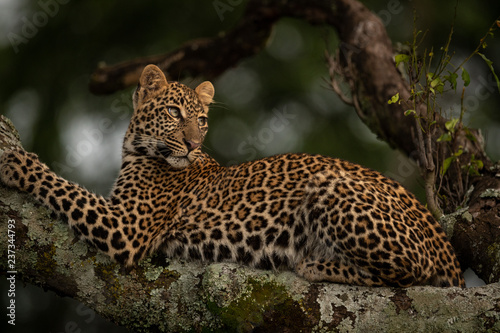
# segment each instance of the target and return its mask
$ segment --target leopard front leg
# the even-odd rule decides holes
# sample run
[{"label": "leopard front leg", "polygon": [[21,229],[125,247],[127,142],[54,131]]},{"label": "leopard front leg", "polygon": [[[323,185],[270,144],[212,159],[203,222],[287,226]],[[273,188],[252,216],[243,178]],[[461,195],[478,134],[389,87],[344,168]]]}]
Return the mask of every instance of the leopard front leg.
[{"label": "leopard front leg", "polygon": [[102,197],[90,192],[77,184],[68,181],[58,176],[54,173],[33,154],[20,149],[11,149],[4,152],[0,158],[0,180],[8,186],[13,187],[30,194],[47,207],[55,212],[72,227],[79,236],[94,245],[100,250],[122,264],[131,265],[143,258],[151,250],[151,239],[134,233],[123,205],[119,203],[112,203]]},{"label": "leopard front leg", "polygon": [[[34,161],[38,161],[38,157],[34,154],[26,152],[20,148],[13,149],[6,149],[0,158],[0,179],[5,185],[19,189],[26,192],[32,192],[34,188],[35,178],[31,177],[32,182],[30,184],[27,177],[28,171],[30,171],[35,174],[44,171],[44,165],[35,165]],[[29,186],[33,184],[33,188]]]}]

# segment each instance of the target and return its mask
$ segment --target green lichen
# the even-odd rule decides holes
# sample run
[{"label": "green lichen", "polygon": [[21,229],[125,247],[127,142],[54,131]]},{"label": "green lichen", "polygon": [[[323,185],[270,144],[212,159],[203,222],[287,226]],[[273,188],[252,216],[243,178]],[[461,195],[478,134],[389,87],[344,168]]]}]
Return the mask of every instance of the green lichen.
[{"label": "green lichen", "polygon": [[[487,251],[488,258],[489,258],[492,264],[492,272],[496,272],[500,272],[500,243],[493,243],[488,246]],[[493,273],[489,280],[492,281],[496,280],[494,275],[493,277]],[[497,278],[498,280],[498,275]]]},{"label": "green lichen", "polygon": [[473,221],[473,217],[471,213],[469,211],[465,211],[462,215],[462,219],[463,218],[470,223]]},{"label": "green lichen", "polygon": [[297,277],[297,274],[291,271],[285,271],[278,274],[272,272],[268,275],[270,280],[275,282],[286,287],[289,293],[293,300],[298,302],[302,302],[304,298],[306,293],[309,291],[310,283],[303,279]]},{"label": "green lichen", "polygon": [[10,119],[0,114],[0,154],[3,154],[4,149],[16,146],[22,147],[20,141],[20,137],[18,132],[14,125]]},{"label": "green lichen", "polygon": [[68,240],[68,227],[64,228],[59,227],[54,230],[54,226],[61,223],[54,223],[50,216],[50,211],[44,207],[40,206],[36,206],[31,202],[24,203],[20,212],[21,222],[28,227],[28,234],[29,239],[34,241],[38,245],[53,245],[59,247],[66,241]]},{"label": "green lichen", "polygon": [[247,279],[242,272],[241,268],[236,265],[220,264],[213,264],[208,266],[205,272],[203,282],[203,287],[207,293],[208,301],[216,304],[220,308],[227,307],[235,298],[239,299],[249,292],[245,285]]},{"label": "green lichen", "polygon": [[167,293],[165,287],[156,288],[151,290],[149,294],[150,296],[149,302],[148,306],[155,309],[155,316],[158,320],[153,321],[158,329],[161,331],[168,331],[168,327],[169,323],[165,320],[164,313],[166,307],[166,303]]},{"label": "green lichen", "polygon": [[[177,271],[165,268],[164,266],[153,264],[151,258],[149,257],[140,262],[136,269],[138,276],[142,277],[148,282],[153,282],[153,284],[149,284],[152,288],[165,287],[169,287],[171,283],[175,282],[181,275]],[[151,293],[153,289],[149,289],[148,292]]]},{"label": "green lichen", "polygon": [[[408,296],[412,299],[412,303],[415,309],[418,313],[417,321],[413,321],[412,324],[428,331],[449,331],[474,332],[477,328],[477,323],[472,318],[468,318],[466,314],[471,307],[478,307],[487,309],[491,306],[488,301],[475,301],[471,304],[470,298],[464,296],[457,293],[458,288],[446,288],[449,299],[453,299],[453,306],[447,306],[442,297],[437,297],[438,294],[441,294],[442,289],[438,288],[433,288],[417,287],[408,289]],[[422,320],[418,321],[419,317]],[[419,321],[422,324],[418,325]]]},{"label": "green lichen", "polygon": [[143,268],[144,270],[143,274],[147,281],[154,281],[158,279],[161,274],[164,270],[164,267],[160,266],[156,266],[151,264],[151,258],[149,257],[140,262],[139,266]]},{"label": "green lichen", "polygon": [[168,290],[168,304],[166,314],[169,322],[176,322],[177,324],[172,331],[187,331],[196,327],[207,327],[211,328],[217,326],[217,321],[207,309],[203,302],[199,291],[199,287],[201,283],[201,277],[203,272],[204,266],[195,264],[189,264],[185,265],[179,262],[172,262],[168,270],[176,271],[180,274],[177,280],[171,283]]},{"label": "green lichen", "polygon": [[[204,267],[195,263],[185,264],[175,261],[167,267],[156,266],[146,258],[146,262],[141,264],[128,273],[133,279],[120,279],[124,290],[128,290],[126,294],[121,295],[116,306],[120,307],[121,302],[127,305],[119,319],[115,318],[119,323],[135,332],[163,331],[168,332],[198,331],[205,327],[213,328],[212,323],[217,322],[204,306],[199,293],[200,277]],[[156,275],[156,280],[147,279],[146,275],[151,276],[146,272],[151,269]]]},{"label": "green lichen", "polygon": [[246,291],[241,293],[239,297],[235,299],[226,306],[221,307],[214,301],[207,301],[207,308],[218,317],[222,326],[222,331],[228,328],[238,328],[242,331],[251,331],[254,327],[258,327],[262,329],[270,325],[268,318],[272,316],[274,325],[283,325],[283,327],[292,327],[294,322],[299,321],[299,318],[304,316],[297,302],[292,299],[288,293],[285,287],[277,283],[249,278],[245,284]]},{"label": "green lichen", "polygon": [[460,216],[470,222],[472,221],[472,216],[468,211],[468,207],[467,207],[460,209],[450,214],[444,215],[440,218],[439,222],[443,228],[447,236],[450,237],[452,236],[454,231],[454,227],[458,217]]},{"label": "green lichen", "polygon": [[60,247],[68,241],[68,239],[74,239],[75,237],[72,231],[69,227],[68,225],[61,223],[55,223],[53,224],[52,225],[52,229],[50,233],[52,242],[56,247]]},{"label": "green lichen", "polygon": [[500,190],[491,188],[487,189],[482,193],[480,195],[481,198],[500,198]]},{"label": "green lichen", "polygon": [[[82,240],[78,240],[78,241],[72,244],[72,252],[77,258],[81,258],[87,255],[88,251],[88,245]],[[96,262],[100,262],[97,258],[100,256],[108,259],[108,261],[111,261],[108,256],[98,253],[96,256]]]},{"label": "green lichen", "polygon": [[36,265],[35,267],[38,272],[42,272],[45,274],[49,275],[53,273],[55,269],[58,265],[57,261],[55,259],[56,247],[53,245],[47,245],[43,247],[43,251],[40,251],[38,257],[36,261]]},{"label": "green lichen", "polygon": [[482,326],[486,328],[488,332],[500,332],[500,305],[498,305],[499,309],[498,307],[495,311],[487,311],[483,314],[481,319],[482,321]]},{"label": "green lichen", "polygon": [[[91,260],[82,262],[82,266],[77,270],[79,275],[74,275],[74,277],[78,290],[76,294],[78,299],[87,299],[90,297],[92,298],[92,302],[96,305],[95,309],[98,311],[102,311],[103,306],[110,306],[107,303],[108,299],[104,293],[103,293],[106,289],[106,283],[102,280],[96,276],[95,271],[93,267]],[[94,291],[99,291],[97,293]]]},{"label": "green lichen", "polygon": [[110,261],[107,263],[98,262],[95,258],[89,262],[94,262],[94,271],[99,280],[105,284],[105,288],[103,290],[103,295],[107,300],[112,301],[119,299],[123,296],[124,289],[121,282],[119,278],[119,265],[115,263]]}]

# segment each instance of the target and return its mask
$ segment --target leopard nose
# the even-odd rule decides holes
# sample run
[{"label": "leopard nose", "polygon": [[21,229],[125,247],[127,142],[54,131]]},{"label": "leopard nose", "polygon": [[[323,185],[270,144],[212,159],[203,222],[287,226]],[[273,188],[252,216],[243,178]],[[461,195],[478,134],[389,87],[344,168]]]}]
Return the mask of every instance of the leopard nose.
[{"label": "leopard nose", "polygon": [[193,140],[188,140],[184,139],[184,143],[185,143],[188,150],[189,151],[195,150],[197,148],[201,146],[201,142],[200,142]]}]

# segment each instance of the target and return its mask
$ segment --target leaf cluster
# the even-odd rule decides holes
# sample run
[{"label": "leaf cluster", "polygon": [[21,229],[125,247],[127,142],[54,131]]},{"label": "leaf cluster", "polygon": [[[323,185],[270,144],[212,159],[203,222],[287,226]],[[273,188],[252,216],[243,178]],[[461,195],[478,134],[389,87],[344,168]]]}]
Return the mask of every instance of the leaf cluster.
[{"label": "leaf cluster", "polygon": [[[401,101],[399,91],[388,100],[388,104],[403,103],[410,106],[405,110],[405,115],[415,117],[417,130],[414,135],[426,184],[426,192],[429,205],[433,207],[433,212],[439,215],[442,209],[438,203],[449,200],[441,191],[445,185],[445,193],[458,196],[457,202],[462,202],[461,194],[465,186],[457,185],[462,189],[458,195],[453,183],[445,179],[452,165],[456,176],[462,179],[462,172],[466,172],[463,177],[479,175],[484,163],[473,154],[464,154],[464,143],[457,141],[458,134],[464,134],[468,140],[475,142],[476,138],[464,124],[463,120],[465,111],[464,102],[465,91],[471,82],[471,77],[465,66],[468,61],[476,55],[482,58],[492,73],[500,93],[500,81],[493,68],[493,62],[486,57],[481,51],[487,47],[487,39],[493,37],[495,31],[500,25],[500,16],[489,28],[487,32],[480,40],[475,50],[458,65],[453,64],[454,52],[450,52],[450,47],[454,28],[452,24],[446,43],[436,53],[434,48],[420,50],[422,43],[427,33],[416,28],[416,18],[414,22],[413,40],[407,44],[406,51],[395,55],[395,63],[409,79],[410,97],[405,101]],[[462,85],[460,115],[447,117],[442,110],[438,101],[445,93],[456,92],[458,85]]]}]

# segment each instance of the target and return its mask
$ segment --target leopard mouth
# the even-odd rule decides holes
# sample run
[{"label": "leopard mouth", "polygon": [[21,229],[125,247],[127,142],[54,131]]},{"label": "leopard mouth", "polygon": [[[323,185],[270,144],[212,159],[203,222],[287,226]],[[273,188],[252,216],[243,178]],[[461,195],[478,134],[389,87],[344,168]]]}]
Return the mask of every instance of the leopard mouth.
[{"label": "leopard mouth", "polygon": [[157,150],[160,155],[171,165],[177,168],[183,168],[193,163],[196,158],[195,154],[187,153],[186,155],[182,155],[176,156],[172,150],[163,142],[159,142],[157,145]]},{"label": "leopard mouth", "polygon": [[157,149],[160,154],[166,159],[171,156],[172,152],[165,143],[161,142],[160,141],[157,145]]}]

